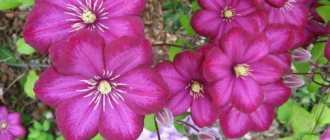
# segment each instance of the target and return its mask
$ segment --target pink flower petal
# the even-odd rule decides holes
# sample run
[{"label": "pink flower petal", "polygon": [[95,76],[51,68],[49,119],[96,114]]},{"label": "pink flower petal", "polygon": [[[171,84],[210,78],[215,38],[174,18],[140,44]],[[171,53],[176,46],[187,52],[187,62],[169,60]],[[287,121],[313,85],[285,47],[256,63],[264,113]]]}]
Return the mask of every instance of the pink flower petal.
[{"label": "pink flower petal", "polygon": [[144,27],[143,22],[141,19],[141,18],[133,16],[127,16],[123,17],[112,17],[108,20],[107,20],[102,23],[109,28],[104,32],[101,33],[101,35],[105,38],[106,42],[109,42],[114,39],[119,37],[126,36],[133,36],[144,37]]},{"label": "pink flower petal", "polygon": [[60,40],[65,36],[69,35],[70,33],[71,27],[69,23],[64,19],[68,19],[68,15],[65,14],[62,8],[45,3],[40,3],[34,7],[32,12],[30,12],[25,25],[23,33],[26,42],[36,49],[38,51],[44,54],[48,54],[48,50],[50,46],[51,45],[56,42]]},{"label": "pink flower petal", "polygon": [[240,28],[233,28],[233,29],[229,31],[227,35],[222,38],[221,42],[221,46],[224,51],[224,53],[228,56],[230,60],[236,63],[240,63],[241,60],[244,60],[244,56],[248,46],[247,46],[249,42],[248,33],[242,29]]},{"label": "pink flower petal", "polygon": [[264,96],[264,103],[268,105],[268,104],[273,106],[276,107],[277,107],[283,104],[290,98],[291,94],[291,89],[287,88],[283,83],[282,81],[278,81],[278,82],[273,83],[263,86]]},{"label": "pink flower petal", "polygon": [[217,80],[225,78],[232,75],[232,70],[231,68],[232,64],[230,59],[220,50],[222,49],[216,48],[215,47],[211,49],[207,55],[203,63],[203,73],[205,78],[208,82],[212,82]]},{"label": "pink flower petal", "polygon": [[[57,107],[56,111],[57,123],[60,131],[63,135],[65,139],[75,140],[84,139],[90,139],[96,135],[98,131],[98,127],[101,113],[101,109],[102,108],[98,107],[94,109],[94,104],[89,105],[89,103],[92,99],[88,97],[79,96],[79,97],[74,98],[62,103]],[[109,106],[106,110],[110,110]]]},{"label": "pink flower petal", "polygon": [[110,17],[116,17],[129,15],[133,15],[137,16],[141,15],[143,11],[146,6],[147,0],[107,0],[103,2],[105,3],[104,4],[105,8],[108,12]]},{"label": "pink flower petal", "polygon": [[[82,32],[78,32],[71,36],[67,42],[65,42],[64,46],[59,44],[51,48],[50,52],[51,54],[51,59],[53,55],[60,56],[53,60],[52,58],[53,64],[56,69],[60,74],[69,75],[75,75],[79,74],[87,78],[90,78],[96,75],[102,74],[104,67],[103,51],[105,44],[103,38],[95,32],[84,31],[80,31]],[[62,49],[62,54],[55,54],[61,52],[56,49]]]},{"label": "pink flower petal", "polygon": [[190,81],[185,80],[176,70],[172,63],[171,63],[167,61],[162,63],[158,65],[157,64],[156,70],[160,73],[162,77],[165,81],[167,84],[169,88],[169,93],[170,91],[171,96],[176,93],[182,90],[183,88],[184,90],[189,82]]},{"label": "pink flower petal", "polygon": [[233,109],[234,110],[227,111],[219,115],[220,117],[220,124],[223,134],[228,138],[236,138],[241,137],[246,134],[249,130],[249,117],[245,114]]},{"label": "pink flower petal", "polygon": [[83,82],[80,81],[86,78],[79,76],[67,76],[61,75],[58,73],[56,71],[53,67],[49,67],[51,68],[46,69],[44,73],[42,74],[40,78],[36,83],[34,89],[36,96],[46,104],[56,108],[62,102],[67,100],[81,95],[85,93],[83,92],[79,92],[76,90],[80,90],[85,89],[89,86]]},{"label": "pink flower petal", "polygon": [[198,10],[192,17],[191,24],[195,31],[204,36],[209,37],[214,37],[218,35],[220,27],[222,27],[221,24],[224,24],[223,21],[220,16],[220,13],[216,11],[206,10]]},{"label": "pink flower petal", "polygon": [[15,112],[13,113],[9,113],[8,118],[7,119],[9,124],[12,125],[19,125],[21,122],[21,115],[19,113]]},{"label": "pink flower petal", "polygon": [[122,75],[126,72],[138,66],[144,65],[148,66],[152,64],[153,56],[151,48],[149,41],[143,38],[133,37],[122,37],[117,39],[116,39],[111,42],[105,47],[104,54],[106,64],[105,64],[107,69],[113,71],[114,74],[117,75],[119,74]]},{"label": "pink flower petal", "polygon": [[233,89],[235,83],[234,83],[235,81],[233,77],[229,77],[218,81],[210,85],[209,90],[213,98],[212,97],[214,105],[218,108],[221,108],[227,105],[228,105],[229,102],[232,95]]},{"label": "pink flower petal", "polygon": [[252,64],[250,64],[250,68],[252,69],[251,74],[252,76],[258,83],[263,84],[271,83],[276,81],[280,79],[283,73],[280,67],[281,67],[278,63],[271,58],[270,57],[266,57],[266,58]]},{"label": "pink flower petal", "polygon": [[244,79],[237,78],[235,81],[235,84],[233,90],[231,101],[234,107],[240,111],[246,113],[250,113],[254,111],[259,107],[263,100],[262,88],[255,80],[250,77],[244,77]]},{"label": "pink flower petal", "polygon": [[3,140],[15,140],[14,136],[12,134],[8,132],[3,132],[2,134],[1,132],[0,139]]},{"label": "pink flower petal", "polygon": [[101,115],[98,129],[100,134],[106,139],[130,140],[133,140],[138,138],[138,137],[141,133],[143,129],[143,122],[144,116],[140,115],[136,113],[123,103],[119,101],[119,103],[114,105],[114,108],[111,108],[108,103],[106,107],[107,107],[106,112],[102,112],[102,115]]},{"label": "pink flower petal", "polygon": [[[34,5],[37,5],[41,3],[46,3],[51,4],[62,8],[64,9],[62,10],[67,9],[67,4],[79,5],[78,1],[76,0],[35,0],[35,2],[36,4]],[[94,1],[96,0],[91,0]]]},{"label": "pink flower petal", "polygon": [[259,131],[264,131],[268,130],[272,123],[275,116],[275,112],[274,108],[270,107],[271,106],[261,105],[258,110],[250,114],[249,115],[250,118],[253,125],[252,124],[251,130],[254,131],[261,132]]},{"label": "pink flower petal", "polygon": [[198,3],[202,8],[212,10],[219,12],[220,12],[221,9],[225,6],[225,2],[222,0],[198,0]]},{"label": "pink flower petal", "polygon": [[154,113],[161,110],[166,104],[169,96],[167,86],[159,74],[154,70],[148,67],[140,67],[133,69],[128,72],[124,75],[118,79],[118,83],[122,83],[128,85],[123,87],[121,90],[128,92],[122,94],[126,104],[133,110],[138,113],[143,115],[147,114]]},{"label": "pink flower petal", "polygon": [[19,125],[9,125],[8,127],[8,131],[14,136],[20,138],[25,136],[26,132],[25,128]]},{"label": "pink flower petal", "polygon": [[8,111],[6,107],[5,106],[1,106],[0,109],[0,120],[5,119],[7,119],[8,113]]},{"label": "pink flower petal", "polygon": [[291,30],[288,26],[279,24],[274,24],[272,25],[268,25],[267,29],[264,31],[266,35],[269,40],[270,44],[270,52],[273,53],[282,53],[287,52],[290,48],[293,41],[293,34]]},{"label": "pink flower petal", "polygon": [[268,40],[265,36],[264,34],[260,34],[256,36],[254,42],[246,51],[244,55],[245,61],[251,63],[251,62],[255,62],[263,58],[269,54],[269,49],[270,51],[269,44],[270,44]]},{"label": "pink flower petal", "polygon": [[168,107],[172,112],[174,116],[178,116],[182,114],[188,110],[192,103],[193,98],[192,97],[189,93],[189,91],[187,90],[183,90],[179,92],[174,95],[176,96],[171,97],[168,103]]},{"label": "pink flower petal", "polygon": [[200,97],[196,99],[193,100],[191,107],[191,116],[194,123],[200,128],[212,125],[216,120],[217,118],[217,113],[211,102],[209,97],[205,96],[204,97]]},{"label": "pink flower petal", "polygon": [[267,57],[269,57],[278,63],[279,66],[282,66],[280,67],[282,70],[283,74],[287,74],[292,73],[291,66],[291,57],[289,53],[282,53],[280,54],[271,54]]},{"label": "pink flower petal", "polygon": [[307,14],[308,12],[306,7],[302,4],[295,3],[290,6],[290,9],[286,9],[284,10],[281,8],[272,8],[269,17],[269,23],[273,23],[290,24],[295,25],[300,27],[304,27],[306,25],[308,16]]},{"label": "pink flower petal", "polygon": [[192,80],[195,79],[199,79],[201,74],[201,67],[203,59],[203,55],[199,53],[190,52],[186,51],[175,56],[173,64],[179,74],[186,79]]}]

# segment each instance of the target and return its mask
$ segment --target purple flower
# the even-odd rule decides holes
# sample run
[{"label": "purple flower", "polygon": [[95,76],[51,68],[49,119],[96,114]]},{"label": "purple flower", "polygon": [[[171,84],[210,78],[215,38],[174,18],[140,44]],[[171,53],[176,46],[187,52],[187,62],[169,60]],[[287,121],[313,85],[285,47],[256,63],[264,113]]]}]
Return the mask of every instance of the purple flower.
[{"label": "purple flower", "polygon": [[73,33],[79,30],[86,30],[98,32],[105,38],[107,43],[117,37],[128,35],[135,36],[139,36],[143,37],[144,33],[142,20],[138,17],[144,9],[147,0],[36,0],[36,5],[30,13],[26,22],[23,33],[27,43],[34,47],[36,50],[47,55],[50,45],[58,41],[65,39]]},{"label": "purple flower", "polygon": [[245,113],[239,110],[232,106],[228,106],[221,110],[219,117],[220,121],[220,125],[224,135],[228,138],[236,138],[241,137],[250,131],[259,132],[268,130],[275,116],[275,108],[283,104],[284,104],[291,95],[291,90],[285,87],[282,82],[278,81],[271,84],[266,85],[262,86],[263,91],[264,95],[263,103],[260,105],[256,111],[249,113]]},{"label": "purple flower", "polygon": [[25,128],[21,125],[21,117],[19,113],[15,112],[13,112],[9,113],[6,107],[2,106],[0,108],[0,139],[3,140],[14,140],[17,138],[21,138],[25,136],[26,132]]},{"label": "purple flower", "polygon": [[263,33],[258,36],[251,36],[246,32],[239,28],[235,28],[223,37],[220,43],[221,44],[221,48],[214,47],[208,54],[204,62],[203,68],[205,77],[211,83],[210,89],[214,102],[217,107],[224,107],[230,102],[234,107],[243,112],[249,113],[254,111],[261,105],[263,98],[263,92],[262,85],[274,82],[280,79],[282,75],[282,72],[278,63],[268,56],[269,54],[269,42]]},{"label": "purple flower", "polygon": [[216,38],[218,39],[231,29],[234,27],[243,27],[247,29],[255,30],[256,26],[254,21],[248,16],[256,12],[256,8],[252,4],[251,0],[197,0],[202,9],[198,11],[193,15],[191,23],[193,28],[200,34],[207,37],[212,38]]},{"label": "purple flower", "polygon": [[63,43],[58,43],[51,47],[50,54],[53,64],[53,66],[47,69],[36,84],[34,90],[38,98],[47,104],[56,109],[56,116],[58,125],[65,138],[70,140],[89,139],[96,135],[98,131],[105,139],[135,139],[139,136],[143,129],[143,123],[144,115],[160,111],[166,104],[168,97],[168,92],[166,83],[162,80],[160,75],[154,70],[150,68],[152,61],[152,53],[150,43],[145,39],[134,37],[122,37],[114,40],[106,44],[101,36],[94,32],[83,31],[73,35],[69,40]]},{"label": "purple flower", "polygon": [[171,97],[167,106],[172,112],[174,116],[178,116],[188,111],[189,107],[190,109],[191,115],[194,122],[197,126],[202,127],[208,126],[213,124],[217,118],[217,114],[215,109],[212,104],[212,98],[210,93],[208,90],[208,84],[202,74],[202,64],[204,57],[202,53],[198,52],[184,52],[176,56],[173,63],[168,62],[164,62],[160,64],[156,68],[168,85],[169,87]]},{"label": "purple flower", "polygon": [[326,129],[320,137],[320,140],[329,140],[330,138],[330,127]]}]

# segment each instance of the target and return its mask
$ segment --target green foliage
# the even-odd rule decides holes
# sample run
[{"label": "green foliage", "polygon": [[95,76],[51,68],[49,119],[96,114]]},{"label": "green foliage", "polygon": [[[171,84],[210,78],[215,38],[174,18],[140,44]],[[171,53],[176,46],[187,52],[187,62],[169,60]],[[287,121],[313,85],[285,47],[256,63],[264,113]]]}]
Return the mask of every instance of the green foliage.
[{"label": "green foliage", "polygon": [[330,19],[330,11],[329,13],[330,9],[330,6],[321,6],[316,9],[316,10],[318,14],[322,17],[322,20],[323,18],[325,22],[328,22]]},{"label": "green foliage", "polygon": [[10,63],[15,63],[17,61],[13,53],[5,48],[4,49],[1,45],[0,47],[0,61],[2,61]]},{"label": "green foliage", "polygon": [[[312,110],[313,115],[316,122],[319,118],[318,125],[325,125],[330,124],[330,111],[329,107],[322,103],[318,105],[315,105]],[[322,115],[321,113],[322,111]]]},{"label": "green foliage", "polygon": [[301,139],[304,140],[319,140],[319,136],[315,135],[306,135]]},{"label": "green foliage", "polygon": [[31,7],[35,4],[35,0],[19,0],[22,4],[23,6],[27,7]]},{"label": "green foliage", "polygon": [[24,84],[24,90],[27,95],[32,98],[35,98],[35,94],[33,90],[35,82],[39,79],[39,77],[35,71],[31,70],[28,73],[27,78],[26,76],[26,80]]},{"label": "green foliage", "polygon": [[21,38],[17,40],[16,45],[18,53],[25,55],[30,55],[34,53],[35,51],[30,45],[26,44],[25,40],[22,38]]},{"label": "green foliage", "polygon": [[48,120],[46,120],[42,122],[34,121],[33,123],[33,127],[30,127],[29,130],[28,136],[27,136],[29,140],[53,140],[55,139],[53,135],[50,132],[50,121]]},{"label": "green foliage", "polygon": [[145,128],[150,131],[155,132],[156,131],[156,127],[154,121],[155,121],[154,118],[155,117],[152,113],[151,115],[146,115],[144,121],[144,128]]},{"label": "green foliage", "polygon": [[[181,52],[182,50],[183,49],[178,47],[172,46],[171,46],[168,53],[169,57],[169,60],[172,61],[174,60],[175,55]],[[175,43],[174,45],[177,45],[182,46],[186,45],[186,41],[183,39],[178,39]]]},{"label": "green foliage", "polygon": [[187,15],[183,14],[181,16],[180,14],[179,20],[180,18],[180,22],[183,27],[189,36],[194,36],[196,33],[192,27],[190,23],[191,17]]},{"label": "green foliage", "polygon": [[35,2],[33,1],[35,0],[0,0],[0,10],[7,10],[16,8],[22,5],[25,7],[29,7],[33,6]]}]

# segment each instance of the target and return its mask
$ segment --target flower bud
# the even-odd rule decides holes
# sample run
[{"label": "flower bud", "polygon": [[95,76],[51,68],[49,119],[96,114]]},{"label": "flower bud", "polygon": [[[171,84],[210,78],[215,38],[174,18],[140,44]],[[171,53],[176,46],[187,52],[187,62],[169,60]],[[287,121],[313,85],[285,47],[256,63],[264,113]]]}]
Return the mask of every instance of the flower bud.
[{"label": "flower bud", "polygon": [[283,7],[287,2],[289,0],[266,0],[266,2],[270,5],[274,7],[279,8]]},{"label": "flower bud", "polygon": [[287,75],[283,77],[283,81],[285,85],[286,86],[290,88],[297,88],[302,87],[305,83],[305,81],[300,77],[296,75]]},{"label": "flower bud", "polygon": [[329,39],[326,45],[325,52],[324,51],[325,56],[329,61],[330,59],[330,39]]},{"label": "flower bud", "polygon": [[174,118],[172,113],[169,109],[165,108],[164,109],[159,112],[158,112],[155,114],[156,120],[160,125],[166,127],[170,127],[172,126],[174,122]]},{"label": "flower bud", "polygon": [[198,139],[201,140],[222,140],[222,138],[220,134],[216,131],[212,129],[208,128],[203,128],[205,129],[200,130],[198,134]]},{"label": "flower bud", "polygon": [[297,62],[305,62],[310,60],[312,56],[310,52],[308,50],[302,49],[297,49],[293,51],[292,55],[292,59]]}]

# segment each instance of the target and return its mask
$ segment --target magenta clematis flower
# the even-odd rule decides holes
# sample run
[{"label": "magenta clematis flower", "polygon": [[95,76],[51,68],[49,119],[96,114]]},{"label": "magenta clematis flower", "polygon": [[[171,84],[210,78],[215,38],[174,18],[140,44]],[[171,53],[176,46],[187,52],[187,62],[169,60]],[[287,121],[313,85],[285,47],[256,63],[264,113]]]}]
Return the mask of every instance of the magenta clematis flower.
[{"label": "magenta clematis flower", "polygon": [[330,138],[330,127],[326,129],[320,137],[320,140],[329,140]]},{"label": "magenta clematis flower", "polygon": [[305,0],[254,0],[254,3],[263,10],[265,10],[265,12],[269,13],[268,18],[269,23],[272,24],[291,24],[303,28],[306,24],[307,23],[308,11],[307,7],[305,5]]},{"label": "magenta clematis flower", "polygon": [[291,95],[291,90],[285,87],[281,81],[278,81],[271,84],[266,85],[262,86],[264,93],[264,97],[263,102],[257,110],[253,112],[249,113],[244,113],[232,106],[228,106],[220,111],[219,120],[220,118],[220,125],[222,129],[224,135],[228,138],[236,138],[241,137],[250,131],[259,132],[268,130],[275,116],[275,108],[283,104],[288,100]]},{"label": "magenta clematis flower", "polygon": [[241,28],[235,28],[221,39],[221,48],[214,47],[208,54],[204,62],[203,67],[205,78],[211,83],[210,89],[214,102],[217,107],[224,107],[230,102],[234,107],[243,112],[249,113],[254,111],[261,105],[263,98],[263,94],[262,85],[265,84],[275,82],[281,78],[282,72],[278,63],[268,56],[269,54],[269,43],[262,33],[260,36],[251,36]]},{"label": "magenta clematis flower", "polygon": [[167,102],[168,96],[167,86],[158,73],[150,67],[152,60],[152,53],[150,44],[147,40],[135,37],[122,37],[114,40],[106,44],[101,36],[94,32],[83,31],[75,34],[64,43],[58,43],[51,47],[50,54],[53,64],[53,66],[47,69],[36,84],[34,90],[38,98],[47,104],[56,109],[57,122],[60,130],[66,139],[74,140],[89,139],[96,135],[98,131],[105,139],[123,139],[128,140],[135,139],[139,136],[143,129],[144,114],[155,113],[161,110]]},{"label": "magenta clematis flower", "polygon": [[329,39],[326,45],[325,52],[324,51],[325,56],[329,61],[330,59],[330,39]]},{"label": "magenta clematis flower", "polygon": [[234,27],[243,27],[255,31],[256,27],[255,23],[249,16],[256,12],[256,8],[252,4],[251,0],[197,0],[202,9],[196,12],[193,16],[191,22],[192,27],[200,34],[206,37],[219,39],[227,32]]},{"label": "magenta clematis flower", "polygon": [[25,128],[21,125],[21,117],[19,113],[15,112],[13,112],[9,113],[6,107],[2,106],[1,108],[0,106],[0,139],[3,140],[14,140],[18,138],[21,138],[25,136],[26,132]]},{"label": "magenta clematis flower", "polygon": [[168,85],[170,90],[170,96],[169,102],[167,106],[172,112],[174,116],[178,116],[188,111],[189,107],[191,113],[192,119],[197,126],[202,127],[212,125],[216,121],[217,117],[217,113],[216,109],[212,106],[212,98],[210,93],[208,90],[208,84],[202,74],[202,63],[204,59],[203,54],[199,52],[184,52],[180,54],[176,55],[173,63],[168,62],[164,62],[158,65],[156,68]]},{"label": "magenta clematis flower", "polygon": [[143,23],[139,16],[145,8],[146,0],[36,0],[35,6],[28,17],[24,28],[23,35],[27,43],[29,44],[41,53],[47,54],[49,46],[58,41],[65,39],[73,33],[79,30],[86,30],[98,32],[105,38],[106,42],[113,40],[114,38],[127,35],[132,36],[139,36],[143,37],[144,33],[144,28]]}]

